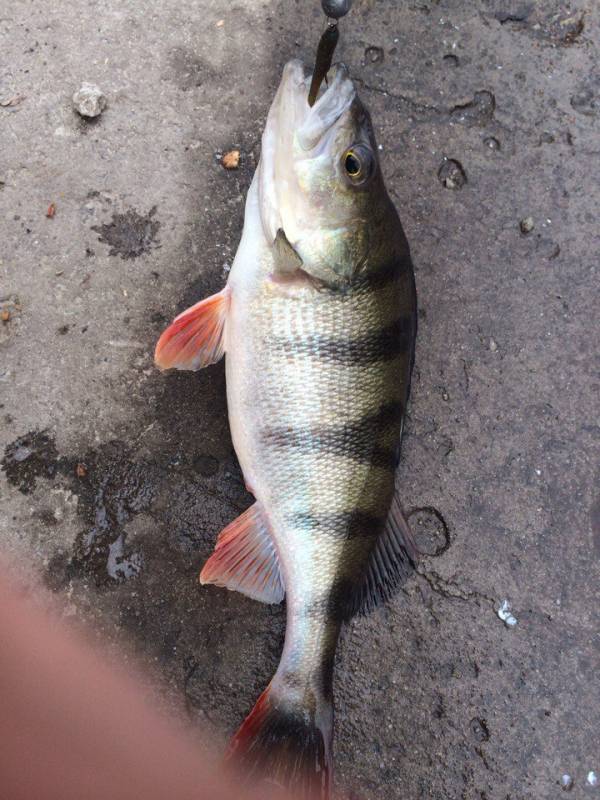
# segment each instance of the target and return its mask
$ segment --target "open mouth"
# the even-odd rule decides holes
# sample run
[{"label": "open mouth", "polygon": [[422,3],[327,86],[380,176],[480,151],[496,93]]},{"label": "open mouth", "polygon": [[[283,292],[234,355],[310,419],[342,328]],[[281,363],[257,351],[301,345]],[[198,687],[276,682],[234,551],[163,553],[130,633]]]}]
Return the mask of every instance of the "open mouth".
[{"label": "open mouth", "polygon": [[351,105],[355,97],[356,92],[345,65],[340,63],[334,66],[329,73],[330,80],[325,90],[321,89],[321,93],[314,105],[310,107],[304,121],[298,130],[298,140],[303,149],[308,150],[313,149],[324,135],[338,120]]},{"label": "open mouth", "polygon": [[272,127],[277,127],[280,138],[284,128],[296,132],[300,146],[305,150],[313,149],[326,132],[332,127],[353,102],[356,92],[346,66],[341,63],[335,64],[326,75],[318,76],[320,87],[313,105],[309,105],[309,92],[313,83],[313,74],[305,72],[305,68],[301,61],[293,60],[287,64],[284,70],[281,84],[273,105]]},{"label": "open mouth", "polygon": [[303,63],[299,60],[292,60],[284,67],[282,79],[269,113],[262,140],[259,193],[263,226],[269,240],[273,242],[281,223],[281,207],[290,200],[285,198],[295,181],[293,160],[300,155],[298,149],[305,152],[308,159],[327,151],[330,131],[343,114],[350,108],[357,94],[345,66],[341,63],[333,66],[326,76],[328,83],[321,87],[314,105],[310,107],[308,99],[313,74],[306,73]]}]

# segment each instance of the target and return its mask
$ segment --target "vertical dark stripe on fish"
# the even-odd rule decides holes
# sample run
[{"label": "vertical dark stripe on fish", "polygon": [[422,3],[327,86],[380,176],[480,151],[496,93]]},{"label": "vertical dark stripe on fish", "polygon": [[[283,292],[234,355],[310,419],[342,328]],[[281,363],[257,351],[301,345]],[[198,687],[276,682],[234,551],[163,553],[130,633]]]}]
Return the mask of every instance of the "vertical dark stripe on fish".
[{"label": "vertical dark stripe on fish", "polygon": [[310,355],[327,362],[349,365],[365,366],[371,364],[390,361],[400,355],[412,351],[414,323],[410,316],[403,316],[381,330],[357,338],[329,337],[318,335],[290,338],[274,337],[269,344],[289,355]]},{"label": "vertical dark stripe on fish", "polygon": [[381,532],[386,519],[357,509],[346,512],[337,512],[317,514],[307,512],[291,515],[286,521],[291,528],[343,540],[372,537],[377,535]]},{"label": "vertical dark stripe on fish", "polygon": [[335,622],[342,622],[346,621],[349,615],[349,611],[353,604],[353,600],[356,590],[356,583],[350,579],[345,578],[337,578],[325,595],[315,600],[308,605],[305,610],[305,617],[315,619],[325,619]]},{"label": "vertical dark stripe on fish", "polygon": [[316,452],[344,457],[362,463],[369,463],[374,466],[395,469],[396,452],[394,447],[383,447],[377,443],[381,434],[394,424],[400,425],[403,413],[403,404],[398,401],[380,407],[376,413],[364,415],[361,419],[339,425],[323,426],[311,428],[276,427],[263,429],[262,438],[266,444],[279,448],[292,449],[306,453]]}]

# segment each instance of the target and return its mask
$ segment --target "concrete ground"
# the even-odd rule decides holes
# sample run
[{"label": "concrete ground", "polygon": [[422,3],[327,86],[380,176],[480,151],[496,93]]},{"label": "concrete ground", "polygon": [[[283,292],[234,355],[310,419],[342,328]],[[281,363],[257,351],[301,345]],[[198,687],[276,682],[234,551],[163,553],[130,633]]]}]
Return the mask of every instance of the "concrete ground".
[{"label": "concrete ground", "polygon": [[[595,0],[472,0],[358,0],[342,25],[341,50],[372,112],[387,180],[412,246],[421,309],[416,373],[403,453],[404,499],[426,557],[403,591],[383,609],[346,627],[335,673],[337,777],[366,799],[515,800],[559,797],[562,775],[572,776],[572,798],[600,797],[589,772],[600,774],[599,675],[600,443],[599,397],[600,11]],[[199,374],[159,374],[151,364],[154,341],[173,314],[221,287],[240,238],[245,194],[259,153],[261,129],[285,60],[297,55],[310,63],[323,23],[317,0],[211,2],[168,0],[15,0],[0,7],[0,430],[1,549],[37,572],[74,615],[135,650],[164,677],[173,698],[199,724],[211,723],[225,736],[235,729],[275,669],[283,637],[284,612],[219,589],[197,586],[197,575],[221,528],[249,504],[229,438],[222,363]],[[97,122],[85,122],[72,109],[71,96],[84,80],[101,85],[109,105]],[[236,146],[242,151],[239,170],[224,171],[218,155]],[[518,624],[506,625],[496,612],[507,599]]]}]

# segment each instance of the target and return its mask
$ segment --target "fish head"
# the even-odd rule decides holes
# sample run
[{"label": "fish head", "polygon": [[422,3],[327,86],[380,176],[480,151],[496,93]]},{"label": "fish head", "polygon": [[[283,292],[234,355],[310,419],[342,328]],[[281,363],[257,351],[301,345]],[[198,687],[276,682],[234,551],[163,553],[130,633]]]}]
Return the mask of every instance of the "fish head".
[{"label": "fish head", "polygon": [[[374,246],[378,221],[389,211],[390,204],[383,183],[370,116],[360,100],[346,67],[339,63],[329,73],[329,81],[312,107],[307,103],[311,76],[306,74],[302,62],[295,60],[286,64],[281,82],[269,113],[263,137],[259,175],[259,203],[263,229],[269,243],[286,242],[292,249],[298,265],[311,277],[330,285],[346,284],[367,268]],[[281,268],[288,271],[295,260],[286,258]]]}]

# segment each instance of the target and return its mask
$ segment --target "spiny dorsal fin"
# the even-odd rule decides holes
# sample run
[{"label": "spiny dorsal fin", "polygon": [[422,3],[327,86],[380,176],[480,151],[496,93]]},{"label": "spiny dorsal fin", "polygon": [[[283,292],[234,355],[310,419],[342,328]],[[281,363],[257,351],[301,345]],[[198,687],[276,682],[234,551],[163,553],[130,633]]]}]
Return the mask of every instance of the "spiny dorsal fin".
[{"label": "spiny dorsal fin", "polygon": [[240,592],[256,600],[267,603],[281,603],[285,593],[278,557],[262,507],[257,502],[221,531],[213,553],[206,563],[200,575],[200,583],[205,584],[210,583]]},{"label": "spiny dorsal fin", "polygon": [[419,552],[397,494],[395,494],[384,529],[378,538],[370,558],[363,578],[353,598],[351,613],[367,613],[391,598],[412,572],[418,559]]},{"label": "spiny dorsal fin", "polygon": [[162,369],[197,370],[219,361],[224,353],[224,327],[229,305],[230,289],[226,286],[222,291],[201,301],[180,314],[162,334],[156,346],[155,355],[155,364]]}]

